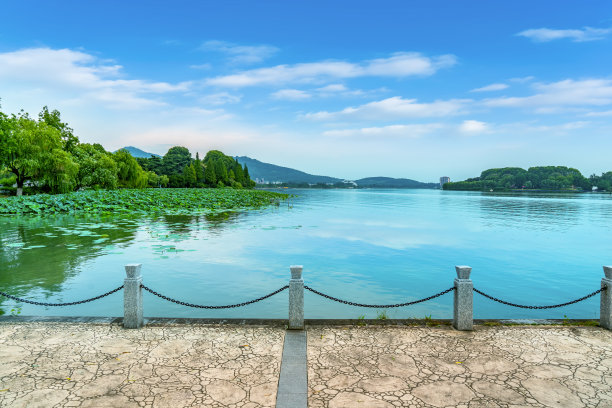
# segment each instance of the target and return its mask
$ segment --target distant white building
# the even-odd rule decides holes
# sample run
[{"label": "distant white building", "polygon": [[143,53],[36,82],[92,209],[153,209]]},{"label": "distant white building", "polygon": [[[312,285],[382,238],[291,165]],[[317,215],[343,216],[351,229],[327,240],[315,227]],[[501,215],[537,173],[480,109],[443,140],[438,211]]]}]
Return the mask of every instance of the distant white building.
[{"label": "distant white building", "polygon": [[444,176],[442,177],[440,177],[440,188],[442,188],[444,184],[449,182],[451,181],[450,177]]}]

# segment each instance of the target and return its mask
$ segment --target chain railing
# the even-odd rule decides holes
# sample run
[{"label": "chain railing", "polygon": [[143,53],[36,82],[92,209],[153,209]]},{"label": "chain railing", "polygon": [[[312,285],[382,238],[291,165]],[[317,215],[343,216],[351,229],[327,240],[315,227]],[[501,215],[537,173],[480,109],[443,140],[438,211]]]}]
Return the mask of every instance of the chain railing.
[{"label": "chain railing", "polygon": [[608,288],[605,286],[587,295],[577,299],[563,303],[554,305],[522,305],[509,302],[495,297],[487,294],[475,288],[473,290],[477,293],[493,301],[506,305],[518,308],[531,309],[551,309],[558,308],[569,305],[578,303],[594,296],[606,290]]},{"label": "chain railing", "polygon": [[167,301],[181,305],[195,308],[208,309],[225,309],[241,307],[261,301],[271,297],[289,288],[290,286],[286,285],[273,292],[258,298],[248,301],[240,303],[228,305],[202,305],[194,304],[174,299],[161,294],[153,290],[146,286],[141,284],[141,288],[158,297]]},{"label": "chain railing", "polygon": [[601,288],[579,298],[563,303],[552,305],[523,305],[507,301],[488,294],[474,287],[470,275],[472,267],[466,266],[456,266],[457,277],[452,287],[424,298],[407,302],[390,304],[370,304],[354,302],[329,295],[304,284],[302,277],[302,266],[291,266],[291,278],[289,284],[258,298],[239,303],[224,305],[204,305],[191,303],[175,299],[162,294],[142,284],[141,264],[131,264],[125,266],[127,276],[123,285],[98,296],[78,301],[61,303],[41,302],[22,298],[0,291],[0,296],[20,302],[40,306],[56,307],[77,305],[94,301],[105,297],[124,289],[124,315],[123,324],[125,328],[140,328],[144,323],[142,290],[146,291],[157,297],[170,302],[184,306],[202,309],[212,309],[216,310],[242,307],[262,301],[289,289],[289,329],[304,329],[304,291],[308,290],[314,294],[333,301],[352,306],[370,308],[395,308],[413,305],[431,300],[454,291],[453,326],[459,330],[471,330],[473,325],[473,292],[498,303],[517,308],[537,310],[554,309],[578,303],[600,294],[601,298],[600,307],[600,327],[612,330],[612,267],[604,266],[605,277],[601,280]]},{"label": "chain railing", "polygon": [[35,305],[42,306],[58,307],[65,306],[69,306],[87,303],[103,298],[112,294],[124,288],[124,284],[114,289],[98,296],[91,298],[83,300],[71,302],[61,303],[50,303],[34,301],[17,297],[0,291],[0,295],[16,301]]},{"label": "chain railing", "polygon": [[413,301],[402,303],[382,305],[374,304],[363,304],[340,299],[323,293],[316,290],[308,286],[304,286],[304,289],[308,290],[313,293],[325,298],[341,303],[348,305],[360,307],[373,308],[394,308],[408,306],[424,302],[441,296],[445,294],[455,290],[454,286],[441,292],[435,294],[428,297]]}]

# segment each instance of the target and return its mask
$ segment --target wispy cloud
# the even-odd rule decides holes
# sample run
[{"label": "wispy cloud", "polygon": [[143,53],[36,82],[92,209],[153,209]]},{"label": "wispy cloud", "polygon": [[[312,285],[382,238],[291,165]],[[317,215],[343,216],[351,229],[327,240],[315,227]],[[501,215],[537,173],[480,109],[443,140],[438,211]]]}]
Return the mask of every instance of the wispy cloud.
[{"label": "wispy cloud", "polygon": [[222,105],[226,104],[237,103],[241,101],[242,97],[241,95],[237,95],[226,92],[219,92],[221,93],[216,93],[203,96],[199,98],[200,102],[209,105]]},{"label": "wispy cloud", "polygon": [[316,120],[338,120],[355,118],[369,120],[381,120],[425,117],[439,117],[458,114],[465,110],[467,105],[472,100],[464,99],[438,100],[430,103],[420,103],[415,99],[404,99],[400,96],[396,96],[379,101],[372,102],[355,107],[348,107],[340,111],[334,112],[323,111],[305,114],[304,118]]},{"label": "wispy cloud", "polygon": [[292,89],[283,89],[271,94],[272,98],[281,100],[300,101],[306,100],[311,98],[313,96],[310,93],[302,90]]},{"label": "wispy cloud", "polygon": [[469,92],[486,92],[503,90],[508,88],[509,87],[507,84],[499,83],[495,83],[479,88],[473,89]]},{"label": "wispy cloud", "polygon": [[278,52],[279,48],[269,45],[240,45],[225,41],[211,40],[212,41],[207,41],[200,46],[200,50],[220,52],[227,55],[231,63],[238,64],[252,64],[259,63],[270,57]]},{"label": "wispy cloud", "polygon": [[612,118],[612,110],[608,110],[606,111],[600,111],[590,112],[586,114],[585,115],[585,116],[592,117],[606,117],[611,116]]},{"label": "wispy cloud", "polygon": [[156,82],[137,79],[122,79],[122,66],[99,60],[94,56],[84,52],[67,49],[32,48],[12,52],[0,53],[0,81],[4,89],[15,87],[40,92],[49,92],[56,96],[60,95],[65,99],[77,103],[92,101],[103,104],[109,107],[135,109],[165,104],[155,95],[188,91],[192,82],[184,82],[173,84],[166,82]]},{"label": "wispy cloud", "polygon": [[396,137],[407,138],[416,138],[433,132],[440,129],[443,125],[436,123],[432,123],[428,124],[413,124],[391,125],[379,127],[368,127],[352,129],[329,130],[322,132],[324,136],[344,138],[353,138],[357,137],[376,138]]},{"label": "wispy cloud", "polygon": [[536,42],[549,42],[554,40],[569,39],[575,42],[582,42],[600,40],[604,39],[612,32],[612,28],[603,29],[599,28],[585,27],[581,29],[556,29],[542,28],[525,30],[516,34],[518,36],[526,37]]},{"label": "wispy cloud", "polygon": [[459,127],[459,132],[466,134],[476,134],[485,132],[489,129],[485,122],[474,120],[464,120]]},{"label": "wispy cloud", "polygon": [[290,83],[313,83],[339,79],[371,76],[392,77],[424,76],[431,75],[440,69],[452,66],[456,63],[456,58],[452,55],[444,55],[430,58],[417,53],[395,53],[391,57],[371,60],[358,63],[354,63],[342,61],[327,61],[307,63],[302,63],[291,65],[281,65],[244,71],[239,73],[211,78],[205,82],[209,85],[228,87],[242,87],[262,85],[274,85]]},{"label": "wispy cloud", "polygon": [[558,108],[597,106],[603,106],[612,104],[612,80],[606,79],[592,79],[578,80],[566,79],[566,80],[550,83],[536,83],[531,86],[537,92],[533,95],[524,97],[506,97],[486,99],[483,103],[487,106],[498,107],[536,108],[536,112],[543,113],[551,113],[558,112]]},{"label": "wispy cloud", "polygon": [[195,64],[188,66],[192,69],[203,70],[208,70],[212,68],[212,64],[208,63],[204,63],[202,64]]}]

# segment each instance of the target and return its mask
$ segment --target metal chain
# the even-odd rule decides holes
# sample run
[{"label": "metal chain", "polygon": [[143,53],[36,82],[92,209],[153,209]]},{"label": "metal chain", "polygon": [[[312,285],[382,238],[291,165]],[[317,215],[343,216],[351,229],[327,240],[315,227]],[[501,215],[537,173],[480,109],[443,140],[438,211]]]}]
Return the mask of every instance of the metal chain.
[{"label": "metal chain", "polygon": [[505,301],[486,294],[475,288],[473,290],[477,293],[487,298],[496,302],[515,307],[519,308],[532,309],[550,309],[557,308],[577,303],[587,299],[594,296],[599,293],[606,290],[606,285],[598,290],[595,291],[583,297],[579,298],[575,300],[560,304],[554,305],[542,306],[520,305]]},{"label": "metal chain", "polygon": [[407,306],[427,301],[443,295],[456,289],[453,287],[428,297],[419,300],[403,303],[394,304],[386,305],[380,305],[362,304],[348,301],[333,297],[320,292],[310,287],[305,285],[304,288],[318,295],[337,302],[353,306],[373,308],[391,308]]},{"label": "metal chain", "polygon": [[94,301],[112,294],[124,288],[124,286],[122,285],[117,288],[98,296],[92,298],[79,301],[63,303],[49,303],[33,301],[16,297],[0,291],[0,295],[20,302],[36,305],[43,306],[68,306],[86,303],[89,302]]},{"label": "metal chain", "polygon": [[141,287],[152,294],[161,298],[168,301],[185,306],[197,308],[208,309],[223,309],[240,307],[244,306],[261,301],[268,298],[273,296],[289,288],[288,284],[275,291],[269,294],[256,299],[251,300],[246,302],[236,304],[219,306],[209,305],[201,305],[193,304],[177,300],[163,295],[153,290],[142,284],[141,283]]}]

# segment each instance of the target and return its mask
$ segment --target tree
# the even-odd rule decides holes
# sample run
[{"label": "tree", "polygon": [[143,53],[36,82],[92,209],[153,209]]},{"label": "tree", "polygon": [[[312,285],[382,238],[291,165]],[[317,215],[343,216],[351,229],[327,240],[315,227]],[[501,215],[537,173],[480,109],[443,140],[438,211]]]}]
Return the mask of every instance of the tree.
[{"label": "tree", "polygon": [[196,173],[195,166],[194,168],[194,163],[191,163],[191,164],[185,167],[183,173],[185,184],[188,187],[195,187],[197,182]]},{"label": "tree", "polygon": [[244,169],[244,177],[245,183],[244,181],[244,186],[248,188],[253,188],[256,184],[250,177],[247,165],[245,162]]},{"label": "tree", "polygon": [[201,185],[204,181],[204,171],[203,164],[199,158],[199,154],[197,152],[196,154],[196,158],[194,164],[193,162],[194,165],[196,176],[197,185],[201,186]]},{"label": "tree", "polygon": [[143,188],[147,186],[148,180],[147,174],[140,166],[131,154],[124,150],[119,150],[113,154],[114,159],[118,167],[118,183],[120,187],[129,188]]},{"label": "tree", "polygon": [[76,177],[80,167],[72,159],[70,153],[60,149],[53,149],[50,155],[45,156],[46,163],[43,164],[44,172],[41,178],[45,186],[49,188],[51,193],[66,193],[74,190],[76,183]]},{"label": "tree", "polygon": [[213,187],[217,185],[217,177],[215,171],[215,165],[214,161],[209,161],[206,166],[205,168],[204,177],[206,185],[210,187]]},{"label": "tree", "polygon": [[60,112],[56,110],[49,112],[48,106],[44,106],[42,110],[39,114],[39,122],[43,122],[59,131],[61,136],[63,150],[72,153],[74,148],[78,145],[79,141],[78,137],[73,134],[73,129],[69,127],[66,123],[61,122]]},{"label": "tree", "polygon": [[[0,149],[0,161],[16,176],[17,190],[17,196],[22,195],[24,183],[28,181],[49,183],[52,190],[64,190],[75,168],[69,157],[54,150],[62,151],[61,133],[55,128],[44,122],[37,122],[23,112],[9,118],[5,116],[2,119],[2,145]],[[45,174],[51,175],[45,180],[44,179]]]},{"label": "tree", "polygon": [[78,144],[73,151],[73,156],[79,166],[78,173],[76,177],[76,188],[115,189],[118,183],[118,167],[112,155],[108,152],[99,144]]},{"label": "tree", "polygon": [[170,148],[163,158],[163,162],[161,168],[161,173],[169,176],[178,174],[182,173],[185,167],[191,163],[192,159],[191,154],[187,148],[178,146]]},{"label": "tree", "polygon": [[216,161],[215,162],[215,171],[217,178],[217,183],[221,182],[225,185],[229,184],[229,179],[227,169],[225,166],[224,162],[222,160],[218,160]]}]

